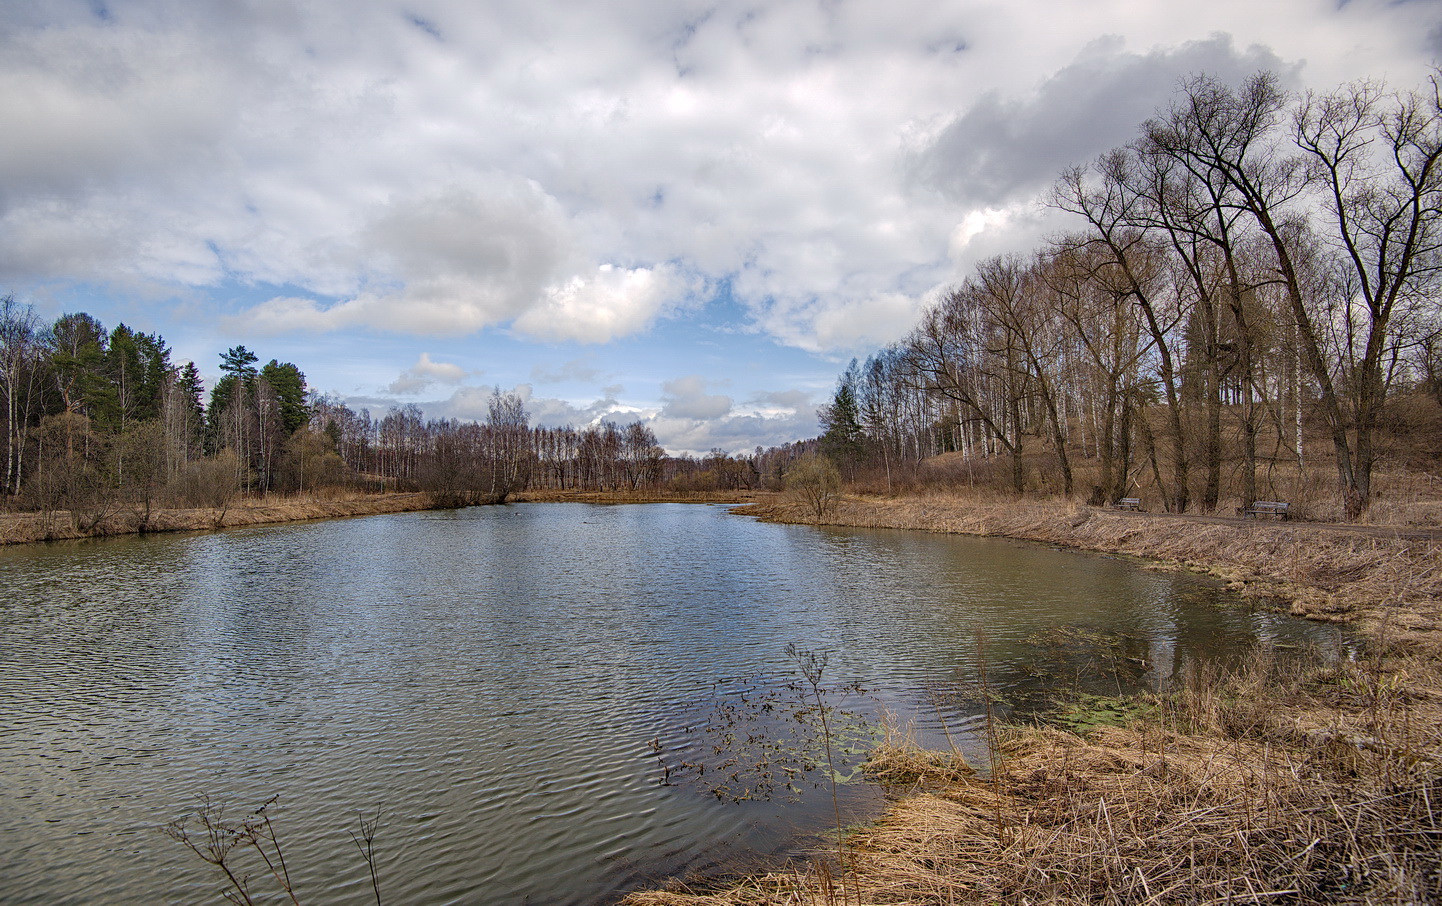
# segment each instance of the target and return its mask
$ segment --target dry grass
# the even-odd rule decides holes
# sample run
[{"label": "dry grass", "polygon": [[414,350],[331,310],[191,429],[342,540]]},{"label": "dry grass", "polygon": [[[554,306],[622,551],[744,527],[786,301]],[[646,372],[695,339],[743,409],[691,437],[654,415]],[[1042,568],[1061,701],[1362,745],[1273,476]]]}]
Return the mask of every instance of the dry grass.
[{"label": "dry grass", "polygon": [[[1157,903],[1286,902],[1426,903],[1442,897],[1437,835],[1442,834],[1442,740],[1436,735],[1439,697],[1417,696],[1366,661],[1316,674],[1278,665],[1262,656],[1240,674],[1196,674],[1187,688],[1162,700],[1161,717],[1079,735],[1046,728],[1012,729],[1001,738],[990,779],[956,767],[952,758],[894,746],[876,755],[871,769],[906,793],[875,826],[852,836],[846,890],[817,865],[753,878],[726,889],[700,892],[678,889],[632,894],[627,906],[737,906],[747,904]],[[1322,727],[1297,718],[1318,709],[1327,715]],[[1408,667],[1436,675],[1435,663]]]},{"label": "dry grass", "polygon": [[89,532],[77,528],[69,514],[63,511],[47,515],[34,513],[0,514],[0,545],[154,532],[202,531],[223,528],[425,510],[433,506],[428,495],[415,493],[366,494],[357,492],[341,494],[329,491],[322,494],[287,497],[276,495],[240,501],[223,511],[209,508],[158,509],[151,512],[149,522],[142,525],[140,513],[123,509],[103,518]]},{"label": "dry grass", "polygon": [[[1132,555],[1213,572],[1246,594],[1271,598],[1310,618],[1360,623],[1369,642],[1366,655],[1322,668],[1279,662],[1262,652],[1236,673],[1196,668],[1182,688],[1157,699],[1126,727],[1102,727],[1083,736],[1050,728],[1010,728],[995,743],[992,775],[978,776],[949,754],[924,752],[892,740],[871,759],[870,770],[898,796],[879,823],[852,836],[844,889],[820,862],[748,879],[720,889],[645,891],[627,897],[626,906],[758,906],[762,904],[1159,903],[1425,903],[1442,901],[1442,646],[1435,637],[1442,594],[1438,540],[1378,530],[1334,531],[1315,526],[1125,515],[1063,503],[978,495],[937,494],[901,499],[847,499],[828,523],[995,535]],[[806,515],[777,500],[750,511],[765,518],[806,523]]]}]

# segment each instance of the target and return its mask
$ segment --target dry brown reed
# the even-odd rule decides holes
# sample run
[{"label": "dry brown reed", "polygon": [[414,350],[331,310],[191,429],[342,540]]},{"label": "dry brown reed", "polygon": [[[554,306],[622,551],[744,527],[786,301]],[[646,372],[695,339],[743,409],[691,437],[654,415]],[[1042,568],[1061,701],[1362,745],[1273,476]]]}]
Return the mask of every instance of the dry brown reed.
[{"label": "dry brown reed", "polygon": [[[851,837],[849,875],[860,904],[1045,903],[1435,902],[1442,893],[1442,874],[1438,870],[1438,835],[1442,833],[1442,742],[1436,737],[1438,698],[1418,698],[1362,660],[1311,673],[1261,656],[1237,673],[1200,672],[1184,690],[1165,699],[1159,717],[1080,735],[1047,728],[1013,729],[1002,735],[990,780],[956,767],[953,758],[892,745],[871,760],[873,774],[908,791],[876,825]],[[819,883],[817,871],[790,869],[714,892],[655,891],[632,894],[627,906],[739,906],[743,904],[829,904],[843,902]],[[1323,733],[1296,718],[1308,705],[1332,714]]]}]

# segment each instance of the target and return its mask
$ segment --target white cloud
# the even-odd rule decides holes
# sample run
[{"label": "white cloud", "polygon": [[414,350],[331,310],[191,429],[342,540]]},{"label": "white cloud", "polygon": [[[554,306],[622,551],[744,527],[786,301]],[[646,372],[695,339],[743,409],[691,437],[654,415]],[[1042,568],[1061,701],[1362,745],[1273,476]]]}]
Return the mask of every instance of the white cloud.
[{"label": "white cloud", "polygon": [[760,314],[760,322],[768,333],[793,346],[815,352],[869,350],[901,338],[915,325],[930,293],[914,296],[897,293],[880,293],[872,296],[840,300],[830,299],[776,300]]},{"label": "white cloud", "polygon": [[586,343],[602,343],[638,332],[649,326],[656,318],[673,310],[685,299],[685,286],[668,267],[626,269],[603,263],[592,275],[577,275],[556,286],[547,289],[540,304],[529,307],[514,323],[516,329],[525,334],[547,340],[570,340]]},{"label": "white cloud", "polygon": [[732,398],[726,395],[707,393],[709,381],[698,375],[692,375],[667,381],[662,385],[664,406],[661,415],[674,419],[712,420],[727,416],[732,411]]},{"label": "white cloud", "polygon": [[567,225],[557,203],[532,182],[500,174],[487,174],[468,185],[453,185],[419,196],[396,199],[376,209],[354,237],[352,250],[337,249],[336,255],[351,254],[358,283],[380,286],[331,305],[293,297],[274,298],[236,319],[265,330],[332,330],[358,326],[414,334],[464,334],[512,320],[524,313],[575,257]]},{"label": "white cloud", "polygon": [[[1327,88],[1365,73],[1417,85],[1442,41],[1433,3],[1219,0],[1196,8],[1122,0],[1085,3],[938,4],[929,0],[773,0],[623,0],[599,4],[442,0],[274,4],[137,0],[112,4],[106,21],[86,2],[0,3],[0,287],[22,291],[71,281],[106,285],[139,309],[158,285],[193,295],[216,292],[230,333],[356,331],[455,336],[491,330],[504,341],[603,342],[644,333],[662,319],[741,313],[743,328],[821,355],[859,352],[905,333],[922,302],[985,254],[1032,249],[1047,223],[1031,202],[1060,169],[1127,140],[1182,76],[1203,68],[1231,78],[1261,64],[1281,67],[1298,86]],[[236,315],[237,288],[269,291],[274,298]],[[704,310],[694,300],[724,285],[737,305]],[[639,407],[703,411],[680,396]],[[209,326],[218,311],[189,306]]]},{"label": "white cloud", "polygon": [[458,384],[473,374],[456,364],[432,361],[428,353],[422,352],[417,362],[399,376],[387,389],[391,394],[412,395],[436,384]]}]

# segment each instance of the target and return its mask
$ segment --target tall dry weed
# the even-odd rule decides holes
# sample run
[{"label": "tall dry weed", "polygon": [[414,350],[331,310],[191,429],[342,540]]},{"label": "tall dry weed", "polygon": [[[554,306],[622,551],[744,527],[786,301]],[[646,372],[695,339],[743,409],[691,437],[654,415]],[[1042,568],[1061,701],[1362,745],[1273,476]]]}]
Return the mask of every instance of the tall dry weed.
[{"label": "tall dry weed", "polygon": [[[862,903],[1168,903],[1177,902],[1422,903],[1442,899],[1442,878],[1437,869],[1442,776],[1435,704],[1399,693],[1398,670],[1419,669],[1369,657],[1343,661],[1320,670],[1264,655],[1233,671],[1202,670],[1150,720],[1094,730],[1085,736],[1054,729],[1012,729],[1000,735],[1001,755],[991,778],[979,778],[947,755],[893,746],[873,760],[876,773],[911,790],[872,829],[854,836],[853,879]],[[793,872],[772,874],[723,891],[632,894],[632,906],[738,906],[742,904],[820,904],[834,901],[816,879]]]}]

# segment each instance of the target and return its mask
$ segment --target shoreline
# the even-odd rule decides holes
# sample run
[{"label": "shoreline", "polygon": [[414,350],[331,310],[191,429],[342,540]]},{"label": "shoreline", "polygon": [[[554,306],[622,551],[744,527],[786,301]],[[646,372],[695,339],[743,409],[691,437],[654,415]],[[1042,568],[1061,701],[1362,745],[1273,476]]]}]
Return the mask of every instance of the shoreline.
[{"label": "shoreline", "polygon": [[844,865],[838,869],[834,851],[743,878],[680,878],[624,897],[623,906],[767,906],[854,903],[1325,902],[1410,903],[1442,899],[1435,828],[1442,814],[1442,542],[1431,531],[1123,513],[1061,502],[930,496],[906,498],[844,498],[824,518],[780,496],[735,511],[764,521],[993,536],[1137,558],[1157,569],[1190,569],[1219,578],[1244,595],[1308,619],[1355,625],[1369,648],[1358,660],[1327,667],[1291,665],[1262,652],[1234,673],[1200,668],[1177,690],[1114,707],[1088,729],[1010,726],[988,729],[991,776],[976,775],[954,752],[922,751],[908,740],[887,739],[872,755],[867,771],[888,792],[889,806],[874,824],[849,830]]},{"label": "shoreline", "polygon": [[1142,559],[1150,568],[1186,569],[1218,578],[1247,598],[1282,605],[1291,615],[1323,622],[1352,624],[1367,635],[1385,634],[1387,643],[1442,652],[1442,536],[1428,529],[1123,512],[1058,501],[977,499],[961,495],[889,498],[846,497],[821,520],[801,505],[780,497],[736,508],[736,513],[778,523],[908,530],[999,537]]},{"label": "shoreline", "polygon": [[[82,529],[68,511],[0,513],[0,546],[83,540],[144,534],[218,531],[230,528],[455,508],[438,504],[425,492],[354,493],[349,494],[242,499],[225,508],[153,508],[147,521],[143,512],[132,507],[119,507],[94,519],[92,527]],[[573,502],[599,504],[669,503],[724,504],[753,504],[759,500],[757,492],[684,492],[533,490],[514,495],[507,503]]]},{"label": "shoreline", "polygon": [[[1436,531],[1408,527],[1350,526],[1118,512],[1068,502],[950,495],[844,498],[822,519],[787,496],[772,493],[654,494],[543,491],[517,495],[514,502],[739,504],[732,512],[771,522],[990,536],[1139,559],[1150,569],[1189,569],[1218,578],[1245,597],[1300,617],[1356,626],[1369,648],[1358,660],[1303,672],[1261,654],[1235,675],[1200,671],[1182,688],[1123,710],[1123,718],[1078,732],[1046,727],[998,727],[988,741],[995,770],[987,777],[972,773],[954,753],[922,751],[904,739],[890,739],[874,752],[868,770],[888,792],[888,809],[871,826],[850,829],[844,868],[837,871],[834,854],[740,879],[679,879],[625,896],[626,906],[807,906],[811,904],[1242,901],[1283,898],[1293,902],[1414,902],[1442,900],[1435,830],[1442,821],[1442,543]],[[437,509],[425,493],[240,501],[226,509],[154,510],[147,531],[180,532]],[[91,538],[138,532],[138,514],[118,511],[87,533],[76,530],[67,514],[0,514],[0,544]]]},{"label": "shoreline", "polygon": [[437,508],[428,494],[416,492],[403,493],[359,494],[330,497],[282,497],[241,500],[226,508],[154,508],[146,520],[143,512],[128,508],[102,515],[87,529],[81,529],[68,511],[7,513],[0,514],[0,546],[96,539],[128,535],[218,531],[231,528],[428,510]]}]

